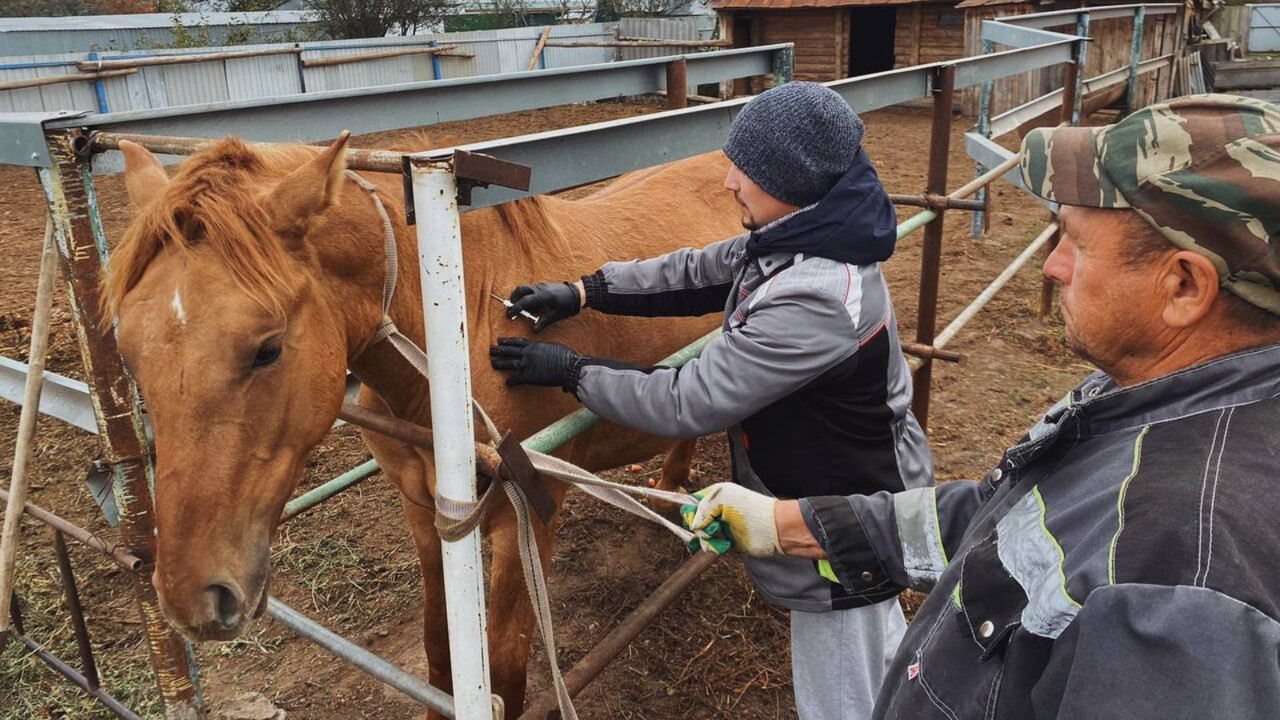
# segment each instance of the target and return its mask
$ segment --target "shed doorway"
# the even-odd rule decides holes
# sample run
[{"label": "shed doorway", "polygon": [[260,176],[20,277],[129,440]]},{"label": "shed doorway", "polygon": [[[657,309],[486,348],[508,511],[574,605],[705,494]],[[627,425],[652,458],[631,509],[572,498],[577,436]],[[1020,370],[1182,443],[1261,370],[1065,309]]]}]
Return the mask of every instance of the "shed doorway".
[{"label": "shed doorway", "polygon": [[848,77],[854,77],[894,69],[895,32],[897,7],[892,5],[849,8],[849,44]]}]

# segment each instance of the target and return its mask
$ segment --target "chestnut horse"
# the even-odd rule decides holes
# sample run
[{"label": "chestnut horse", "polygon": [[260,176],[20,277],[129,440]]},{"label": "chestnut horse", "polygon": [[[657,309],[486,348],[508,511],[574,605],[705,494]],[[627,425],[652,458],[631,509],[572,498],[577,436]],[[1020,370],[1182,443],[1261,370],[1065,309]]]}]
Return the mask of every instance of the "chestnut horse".
[{"label": "chestnut horse", "polygon": [[[324,150],[300,145],[261,149],[230,138],[185,161],[171,180],[155,158],[140,146],[123,143],[126,187],[138,213],[112,256],[105,288],[108,316],[119,318],[119,346],[151,412],[157,457],[155,484],[156,564],[154,579],[166,618],[193,641],[233,639],[265,608],[270,576],[269,549],[283,507],[300,480],[308,455],[329,430],[339,412],[348,368],[363,384],[361,404],[419,424],[430,424],[428,385],[388,343],[371,343],[380,321],[385,262],[384,227],[371,196],[345,173],[345,139]],[[488,293],[504,295],[519,283],[577,278],[607,261],[651,257],[682,246],[706,244],[739,232],[737,203],[721,186],[728,163],[719,152],[623,178],[604,191],[576,202],[537,196],[462,215],[473,394],[504,431],[525,437],[578,407],[572,398],[555,389],[507,389],[487,361],[487,347],[499,336],[528,334],[528,322],[508,320]],[[451,684],[439,539],[433,527],[434,462],[429,454],[370,432],[364,441],[398,488],[421,562],[425,605],[425,643],[431,683],[447,691]],[[483,525],[494,550],[487,601],[493,687],[513,719],[522,709],[533,619],[518,558],[514,513],[502,502]],[[717,324],[712,318],[646,320],[585,313],[540,335],[590,354],[650,363],[689,343]],[[393,220],[399,255],[398,292],[389,313],[402,331],[421,346],[424,332],[415,233],[405,225],[397,178],[372,177]],[[559,455],[593,471],[646,459],[672,446],[672,442],[603,423],[561,449]],[[537,529],[544,566],[551,555],[554,521]],[[688,446],[666,469],[688,472]],[[546,483],[558,504],[566,487]]]}]

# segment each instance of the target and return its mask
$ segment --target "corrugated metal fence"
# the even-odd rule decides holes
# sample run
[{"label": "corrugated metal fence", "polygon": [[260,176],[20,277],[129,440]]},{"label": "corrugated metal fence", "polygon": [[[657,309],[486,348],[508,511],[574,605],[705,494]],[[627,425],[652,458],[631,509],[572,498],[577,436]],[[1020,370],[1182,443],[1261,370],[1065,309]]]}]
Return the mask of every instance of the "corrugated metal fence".
[{"label": "corrugated metal fence", "polygon": [[[128,52],[78,53],[4,58],[0,63],[0,82],[77,73],[76,63],[86,61],[296,47],[302,52],[185,64],[144,67],[132,75],[0,91],[0,112],[76,110],[94,112],[137,110],[441,79],[525,71],[542,31],[542,26],[498,30],[342,41],[323,41],[281,45],[265,45]],[[552,26],[548,37],[569,42],[610,41],[618,34],[669,39],[704,39],[710,34],[715,19],[697,18],[631,20],[615,23]],[[546,47],[540,57],[539,68],[557,68],[680,53],[676,50],[660,48],[570,48]],[[333,66],[303,67],[304,59],[369,53],[435,44],[457,46],[457,51],[475,55],[470,58],[416,54]]]}]

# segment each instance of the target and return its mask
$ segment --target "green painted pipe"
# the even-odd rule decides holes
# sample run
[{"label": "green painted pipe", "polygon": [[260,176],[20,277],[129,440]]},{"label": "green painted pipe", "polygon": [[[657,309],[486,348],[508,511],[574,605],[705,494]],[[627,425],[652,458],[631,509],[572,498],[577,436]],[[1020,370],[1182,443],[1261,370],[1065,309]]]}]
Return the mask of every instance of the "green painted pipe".
[{"label": "green painted pipe", "polygon": [[287,503],[280,521],[286,521],[306,511],[327,500],[333,496],[366,479],[380,470],[378,463],[374,460],[369,460],[333,479],[301,495]]},{"label": "green painted pipe", "polygon": [[[528,450],[549,453],[594,426],[602,418],[585,408],[580,408],[523,441],[522,446]],[[378,462],[370,460],[336,478],[288,502],[281,520],[287,520],[307,510],[367,478],[379,470]],[[682,349],[662,360],[657,364],[673,367],[680,367],[699,355],[706,346],[720,334],[720,330],[716,329]],[[925,210],[913,216],[897,227],[897,238],[901,239],[921,228],[937,216],[933,210]]]}]

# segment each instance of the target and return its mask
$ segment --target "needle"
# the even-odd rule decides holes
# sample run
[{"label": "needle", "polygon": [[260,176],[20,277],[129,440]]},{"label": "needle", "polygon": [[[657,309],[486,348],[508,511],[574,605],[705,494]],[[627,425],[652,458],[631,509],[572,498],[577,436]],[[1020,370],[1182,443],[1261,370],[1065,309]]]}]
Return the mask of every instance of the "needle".
[{"label": "needle", "polygon": [[[509,299],[503,298],[493,293],[489,293],[490,297],[497,301],[507,308],[511,308],[514,304]],[[539,321],[538,317],[526,311],[521,310],[518,314],[535,323],[535,324]]]}]

